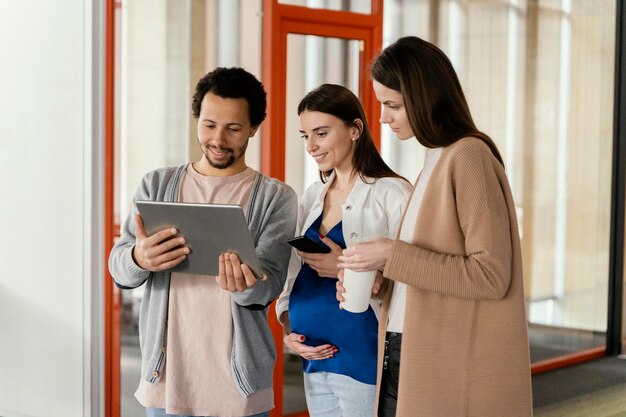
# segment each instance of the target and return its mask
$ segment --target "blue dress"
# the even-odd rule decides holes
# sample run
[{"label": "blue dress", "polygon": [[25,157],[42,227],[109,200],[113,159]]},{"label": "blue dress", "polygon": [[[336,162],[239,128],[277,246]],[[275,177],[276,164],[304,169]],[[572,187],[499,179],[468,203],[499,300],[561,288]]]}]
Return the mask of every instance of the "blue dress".
[{"label": "blue dress", "polygon": [[[339,303],[336,299],[336,279],[322,278],[308,264],[303,264],[292,289],[289,302],[289,319],[292,331],[306,336],[305,345],[316,346],[328,343],[337,347],[338,351],[332,358],[312,361],[303,359],[304,372],[311,373],[324,371],[348,376],[363,383],[376,384],[377,342],[378,322],[371,306],[364,313],[351,313],[339,308]],[[344,249],[346,245],[343,236],[341,221],[328,232],[327,236]],[[324,246],[319,237],[319,228],[322,215],[306,230],[305,235]]]}]

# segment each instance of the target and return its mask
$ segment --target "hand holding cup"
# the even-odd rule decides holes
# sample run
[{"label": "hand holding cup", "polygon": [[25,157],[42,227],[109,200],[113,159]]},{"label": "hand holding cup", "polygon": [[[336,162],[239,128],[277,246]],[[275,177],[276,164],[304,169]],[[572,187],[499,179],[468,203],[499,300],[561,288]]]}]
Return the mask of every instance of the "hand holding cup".
[{"label": "hand holding cup", "polygon": [[[376,277],[380,269],[383,269],[387,259],[387,255],[391,249],[392,241],[388,239],[382,238],[366,242],[358,242],[348,247],[338,259],[340,261],[338,267],[343,269],[340,282],[337,287],[338,289],[337,299],[341,295],[343,299],[340,304],[342,308],[348,311],[357,313],[366,311],[368,307]],[[345,291],[342,295],[339,291],[339,284]]]}]

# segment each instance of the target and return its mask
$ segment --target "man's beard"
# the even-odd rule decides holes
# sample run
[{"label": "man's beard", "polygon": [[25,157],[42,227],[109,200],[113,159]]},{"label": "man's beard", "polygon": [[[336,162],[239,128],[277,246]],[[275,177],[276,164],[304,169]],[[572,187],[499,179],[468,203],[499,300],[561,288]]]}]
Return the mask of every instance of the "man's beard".
[{"label": "man's beard", "polygon": [[[244,145],[241,147],[236,156],[234,149],[230,148],[212,146],[204,145],[206,146],[200,145],[202,151],[206,159],[210,165],[214,168],[221,169],[225,169],[231,166],[237,160],[243,157],[247,148],[248,142],[247,140]],[[229,154],[228,159],[216,162],[211,159],[209,149],[214,149],[220,152],[228,152]]]}]

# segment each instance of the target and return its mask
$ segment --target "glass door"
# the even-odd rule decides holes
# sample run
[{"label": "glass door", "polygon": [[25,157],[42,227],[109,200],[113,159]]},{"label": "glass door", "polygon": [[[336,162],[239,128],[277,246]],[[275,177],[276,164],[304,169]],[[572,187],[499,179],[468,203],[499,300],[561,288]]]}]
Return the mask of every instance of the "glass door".
[{"label": "glass door", "polygon": [[[287,40],[286,104],[285,115],[285,181],[294,188],[300,197],[308,186],[319,179],[317,166],[305,149],[305,144],[299,132],[299,120],[296,109],[301,98],[308,92],[323,83],[343,84],[359,96],[359,77],[361,40],[346,39],[294,34],[289,34]],[[284,348],[283,414],[287,415],[306,409],[302,378],[302,365],[300,357]]]},{"label": "glass door", "polygon": [[[261,161],[264,173],[283,180],[293,187],[300,197],[307,186],[318,178],[318,169],[305,152],[304,145],[299,133],[299,120],[297,114],[297,106],[301,98],[308,92],[323,83],[331,83],[343,85],[351,89],[362,100],[376,140],[380,137],[379,106],[375,101],[367,69],[367,65],[382,45],[382,1],[337,2],[333,1],[291,1],[287,4],[274,0],[264,0],[264,16],[263,81],[269,93],[267,121],[263,123]],[[274,374],[274,388],[276,409],[272,410],[272,416],[307,416],[302,379],[301,359],[284,348],[282,338],[282,328],[277,320],[272,306],[270,317],[277,348],[278,358]]]}]

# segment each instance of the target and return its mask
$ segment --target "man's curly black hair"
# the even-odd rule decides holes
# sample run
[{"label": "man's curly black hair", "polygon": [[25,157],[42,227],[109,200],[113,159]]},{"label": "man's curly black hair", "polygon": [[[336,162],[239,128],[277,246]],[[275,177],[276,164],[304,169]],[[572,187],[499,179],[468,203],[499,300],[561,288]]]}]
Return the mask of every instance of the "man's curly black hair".
[{"label": "man's curly black hair", "polygon": [[267,106],[266,93],[262,83],[256,79],[256,77],[242,68],[236,67],[228,68],[218,67],[201,78],[197,84],[192,103],[192,111],[195,118],[199,118],[202,100],[207,93],[210,92],[222,98],[243,98],[247,100],[249,108],[249,114],[251,126],[257,126],[266,118],[266,104]]}]

